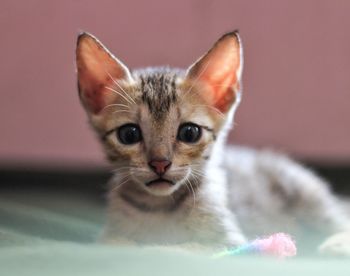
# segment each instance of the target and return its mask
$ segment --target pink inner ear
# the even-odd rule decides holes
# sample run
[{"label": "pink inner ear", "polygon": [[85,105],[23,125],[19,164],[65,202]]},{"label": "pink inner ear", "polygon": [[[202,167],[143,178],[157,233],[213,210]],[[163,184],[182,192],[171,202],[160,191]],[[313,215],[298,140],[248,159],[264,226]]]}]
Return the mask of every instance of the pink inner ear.
[{"label": "pink inner ear", "polygon": [[192,66],[189,72],[189,77],[196,82],[197,80],[205,84],[209,88],[203,95],[207,100],[211,104],[216,108],[225,113],[235,101],[235,90],[239,88],[239,78],[241,62],[239,38],[237,33],[231,33],[222,37],[214,46],[210,51]]},{"label": "pink inner ear", "polygon": [[79,38],[77,50],[77,58],[78,78],[80,94],[82,100],[86,108],[93,113],[98,113],[106,106],[111,99],[115,98],[115,94],[106,87],[114,88],[114,81],[125,79],[128,79],[129,75],[129,71],[123,64],[113,57],[111,53],[95,38],[87,34]]},{"label": "pink inner ear", "polygon": [[[90,111],[94,113],[98,113],[103,109],[106,104],[106,102],[107,92],[105,87],[108,83],[99,82],[98,80],[94,81],[87,76],[83,76],[85,77],[80,77],[82,78],[80,83],[85,83],[82,85],[80,85],[80,91],[82,99],[84,103]],[[84,78],[88,78],[85,81]]]},{"label": "pink inner ear", "polygon": [[86,106],[91,112],[95,113],[99,113],[108,103],[110,98],[115,95],[112,91],[105,87],[110,87],[111,89],[114,87],[114,83],[112,79],[117,77],[122,76],[121,72],[115,68],[106,65],[104,69],[102,65],[97,65],[91,68],[86,67],[80,70],[79,75],[79,83],[80,93],[83,101]]},{"label": "pink inner ear", "polygon": [[206,96],[208,100],[214,107],[218,109],[222,112],[227,112],[231,104],[235,101],[235,96],[234,89],[237,84],[237,80],[236,71],[231,69],[225,64],[220,67],[220,63],[216,63],[211,66],[202,75],[199,79],[203,82],[209,87],[210,91]]},{"label": "pink inner ear", "polygon": [[235,99],[235,95],[233,86],[237,83],[237,79],[234,74],[229,75],[228,73],[228,76],[223,76],[221,80],[217,80],[216,82],[212,82],[211,87],[211,88],[213,92],[213,103],[216,108],[223,112],[227,112],[230,106],[234,101]]}]

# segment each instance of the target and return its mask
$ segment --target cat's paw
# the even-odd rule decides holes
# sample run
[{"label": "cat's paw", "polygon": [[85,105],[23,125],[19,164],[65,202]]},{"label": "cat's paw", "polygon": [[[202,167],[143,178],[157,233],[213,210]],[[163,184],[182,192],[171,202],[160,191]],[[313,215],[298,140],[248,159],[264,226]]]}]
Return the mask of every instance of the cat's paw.
[{"label": "cat's paw", "polygon": [[331,236],[322,243],[319,247],[319,252],[322,254],[326,255],[341,256],[345,256],[350,257],[350,231],[348,231],[344,232],[338,233],[332,236]]}]

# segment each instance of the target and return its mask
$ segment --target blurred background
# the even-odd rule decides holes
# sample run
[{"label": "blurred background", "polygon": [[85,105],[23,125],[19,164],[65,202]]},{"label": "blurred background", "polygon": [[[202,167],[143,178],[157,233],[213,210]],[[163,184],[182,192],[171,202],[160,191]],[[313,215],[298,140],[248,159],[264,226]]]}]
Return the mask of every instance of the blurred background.
[{"label": "blurred background", "polygon": [[316,164],[325,168],[342,168],[345,173],[350,164],[350,39],[348,27],[350,23],[350,2],[346,0],[328,1],[301,0],[297,1],[271,0],[264,1],[228,0],[126,1],[47,1],[31,0],[18,2],[1,0],[0,19],[1,48],[0,55],[0,169],[4,172],[15,170],[20,172],[39,171],[105,171],[106,165],[98,143],[88,126],[85,114],[79,102],[76,86],[74,55],[77,34],[83,30],[93,33],[117,56],[131,68],[155,65],[167,65],[186,68],[208,49],[224,32],[239,29],[243,41],[245,56],[243,101],[237,113],[235,130],[230,137],[230,142],[261,148],[275,148],[309,164]]},{"label": "blurred background", "polygon": [[[52,249],[52,242],[94,243],[104,223],[106,184],[111,173],[94,134],[90,129],[78,97],[74,55],[77,35],[84,30],[95,35],[117,56],[131,68],[162,65],[186,68],[211,47],[223,33],[239,28],[244,47],[245,61],[243,79],[243,100],[235,119],[236,125],[229,142],[258,148],[271,148],[288,154],[315,170],[332,183],[337,192],[350,194],[350,22],[350,1],[346,0],[263,0],[180,0],[170,1],[154,0],[140,1],[98,0],[92,1],[66,0],[56,1],[32,0],[20,1],[0,0],[0,242],[0,256],[13,256],[14,268],[33,269],[30,261],[47,263],[43,257],[52,258],[52,266],[66,267],[57,256],[62,256]],[[90,258],[75,262],[70,259],[67,263],[99,268],[101,251],[71,248],[70,243],[63,243],[69,253],[84,258],[84,252],[99,255],[93,263]],[[120,264],[130,266],[130,257],[122,258],[118,255],[110,261],[120,269]],[[8,245],[29,245],[20,259],[21,247],[16,247],[9,255]],[[39,249],[38,255],[32,254],[36,243]],[[45,271],[40,263],[39,272]],[[318,270],[325,270],[316,263]],[[42,247],[46,240],[48,247]],[[19,259],[24,265],[18,266]],[[343,268],[335,264],[334,268]]]}]

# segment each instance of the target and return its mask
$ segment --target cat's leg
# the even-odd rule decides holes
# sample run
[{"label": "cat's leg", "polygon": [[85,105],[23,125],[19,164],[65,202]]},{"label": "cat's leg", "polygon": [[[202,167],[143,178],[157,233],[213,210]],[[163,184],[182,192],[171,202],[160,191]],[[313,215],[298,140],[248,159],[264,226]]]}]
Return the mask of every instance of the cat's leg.
[{"label": "cat's leg", "polygon": [[330,191],[326,182],[311,171],[296,163],[286,157],[264,152],[259,158],[259,167],[270,180],[272,190],[277,191],[285,203],[284,210],[295,217],[330,236],[320,247],[320,251],[325,253],[346,254],[350,255],[350,217],[338,198]]},{"label": "cat's leg", "polygon": [[[114,235],[110,235],[105,232],[98,238],[97,242],[104,244],[109,245],[128,248],[133,248],[165,252],[173,253],[188,254],[194,254],[192,253],[207,255],[211,255],[220,251],[228,247],[242,245],[246,240],[242,233],[236,231],[231,233],[227,233],[229,239],[225,239],[225,242],[200,242],[196,241],[192,242],[185,242],[173,244],[169,243],[163,244],[142,244],[123,237],[119,237]],[[204,231],[199,231],[197,237],[202,235]]]},{"label": "cat's leg", "polygon": [[329,255],[337,255],[350,256],[350,231],[345,231],[333,235],[328,238],[320,245],[319,250],[321,253]]},{"label": "cat's leg", "polygon": [[[134,247],[148,249],[163,250],[173,252],[212,254],[222,249],[229,247],[241,245],[246,242],[246,238],[240,229],[232,212],[223,206],[210,212],[207,208],[192,210],[191,214],[186,220],[182,220],[177,226],[180,239],[176,240],[170,238],[168,242],[165,240],[158,242],[152,238],[147,242],[144,238],[142,243],[136,242],[135,240],[141,240],[137,233],[134,240],[123,236],[119,232],[114,224],[107,222],[97,241],[101,243],[124,247]],[[144,230],[140,229],[141,236]],[[158,231],[162,233],[162,227]],[[129,234],[129,231],[124,232]]]}]

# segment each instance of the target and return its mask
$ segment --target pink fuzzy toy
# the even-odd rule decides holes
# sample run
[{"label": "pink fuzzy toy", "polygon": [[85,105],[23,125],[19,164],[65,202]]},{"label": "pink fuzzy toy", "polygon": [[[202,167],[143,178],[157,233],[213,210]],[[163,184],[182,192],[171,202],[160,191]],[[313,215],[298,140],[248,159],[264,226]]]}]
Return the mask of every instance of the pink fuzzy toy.
[{"label": "pink fuzzy toy", "polygon": [[282,258],[287,257],[295,256],[297,251],[295,243],[290,236],[284,233],[277,233],[265,238],[257,239],[244,245],[234,248],[226,250],[215,255],[216,258],[220,257],[238,255],[254,253],[259,253],[264,255],[268,255]]}]

